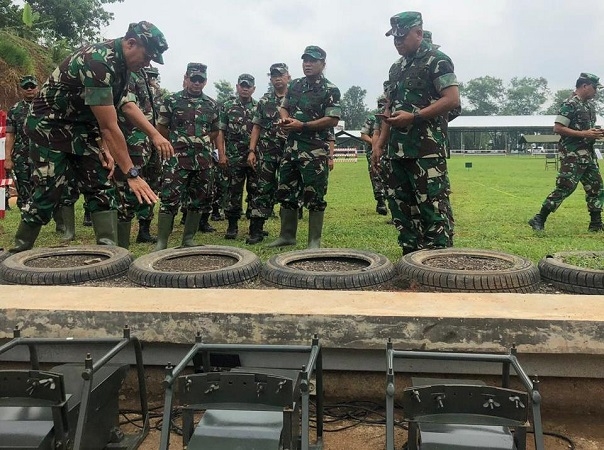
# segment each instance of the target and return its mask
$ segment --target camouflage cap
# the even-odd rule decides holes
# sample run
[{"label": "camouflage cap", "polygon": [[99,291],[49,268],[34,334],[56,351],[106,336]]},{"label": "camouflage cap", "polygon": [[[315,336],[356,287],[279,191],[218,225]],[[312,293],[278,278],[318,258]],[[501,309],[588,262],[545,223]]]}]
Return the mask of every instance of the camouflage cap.
[{"label": "camouflage cap", "polygon": [[277,75],[277,74],[281,75],[287,73],[288,73],[288,66],[284,63],[276,63],[271,65],[269,71],[268,75],[270,76],[274,74]]},{"label": "camouflage cap", "polygon": [[237,83],[238,85],[242,85],[246,84],[250,87],[256,86],[255,85],[255,78],[250,74],[244,73],[239,76],[238,79]]},{"label": "camouflage cap", "polygon": [[384,95],[380,95],[377,100],[377,104],[379,108],[381,108],[385,106],[387,102],[386,96]]},{"label": "camouflage cap", "polygon": [[599,79],[599,77],[591,73],[581,73],[579,77],[579,80],[585,80],[585,82],[594,85],[595,88],[598,89],[602,88],[602,84],[600,84]]},{"label": "camouflage cap", "polygon": [[136,37],[146,49],[148,54],[154,62],[161,64],[165,63],[161,54],[169,48],[167,42],[162,32],[154,25],[146,21],[142,21],[138,23],[130,23],[126,36],[127,37]]},{"label": "camouflage cap", "polygon": [[21,87],[25,87],[27,85],[32,84],[36,86],[38,86],[38,82],[35,76],[33,75],[26,75],[22,77],[21,78],[19,82],[19,83]]},{"label": "camouflage cap", "polygon": [[423,30],[423,40],[426,41],[431,44],[433,43],[432,40],[432,32],[427,30]]},{"label": "camouflage cap", "polygon": [[205,64],[199,63],[190,62],[187,66],[186,75],[190,78],[195,76],[199,76],[205,79],[207,79],[207,67]]},{"label": "camouflage cap", "polygon": [[390,19],[391,29],[384,35],[389,36],[401,37],[404,36],[413,28],[418,26],[422,26],[423,23],[421,13],[413,11],[406,11],[393,16]]},{"label": "camouflage cap", "polygon": [[307,55],[315,59],[320,60],[325,60],[326,58],[326,52],[321,48],[317,46],[312,45],[306,47],[303,54],[301,58],[303,58]]}]

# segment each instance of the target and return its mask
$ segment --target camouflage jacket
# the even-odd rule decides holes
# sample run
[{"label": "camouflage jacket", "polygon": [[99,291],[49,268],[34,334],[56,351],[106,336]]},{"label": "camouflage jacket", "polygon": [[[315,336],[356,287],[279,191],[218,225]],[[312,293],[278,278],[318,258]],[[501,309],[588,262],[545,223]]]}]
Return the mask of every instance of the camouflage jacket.
[{"label": "camouflage jacket", "polygon": [[14,134],[15,136],[13,151],[13,155],[29,155],[29,139],[24,130],[24,126],[30,105],[30,102],[22,99],[10,108],[7,115],[6,132]]},{"label": "camouflage jacket", "polygon": [[218,131],[218,125],[219,113],[217,103],[211,98],[203,93],[197,97],[191,96],[185,90],[166,96],[159,113],[158,122],[169,130],[169,139],[173,146],[175,153],[174,157],[178,158],[180,168],[196,169],[201,160],[209,158],[213,147],[210,138],[210,133]]},{"label": "camouflage jacket", "polygon": [[219,129],[225,133],[226,154],[228,158],[243,157],[247,157],[252,129],[252,117],[257,106],[258,102],[252,98],[249,103],[243,103],[236,97],[226,101],[220,109],[220,114]]},{"label": "camouflage jacket", "polygon": [[[287,94],[284,99],[281,106],[288,111],[289,116],[303,122],[313,121],[325,117],[334,117],[339,118],[341,114],[340,99],[340,90],[322,75],[311,84],[307,77],[292,80],[289,85]],[[326,143],[333,135],[333,128],[316,131],[291,132],[288,136],[288,145],[303,150],[309,150],[319,148],[325,148]]]},{"label": "camouflage jacket", "polygon": [[137,128],[129,122],[125,115],[121,112],[121,108],[126,104],[131,102],[135,103],[149,121],[153,124],[155,123],[154,108],[149,88],[147,84],[145,76],[140,72],[131,72],[130,78],[128,84],[128,90],[127,95],[123,97],[118,106],[118,122],[125,137],[130,151],[133,146],[140,146],[147,142],[148,138],[145,133]]},{"label": "camouflage jacket", "polygon": [[[375,130],[378,125],[374,114],[370,114],[365,121],[360,131],[361,134],[365,134],[371,138],[373,135]],[[371,147],[369,145],[365,143],[366,148],[367,147]]]},{"label": "camouflage jacket", "polygon": [[[596,118],[596,114],[594,106],[591,101],[584,101],[574,94],[562,103],[557,116],[555,122],[574,130],[589,130],[595,126]],[[562,153],[569,152],[573,152],[580,156],[591,155],[593,151],[594,139],[582,138],[567,136],[561,136],[560,145],[560,149]]]},{"label": "camouflage jacket", "polygon": [[[459,85],[454,73],[452,62],[448,56],[424,41],[414,55],[401,58],[390,67],[389,78],[386,88],[386,95],[390,103],[391,112],[399,111],[414,112],[426,107],[440,98],[440,92],[448,87]],[[418,125],[412,125],[406,128],[391,128],[387,153],[389,157],[400,158],[423,158],[446,157],[448,150],[448,142],[441,117],[437,117],[425,121]]]},{"label": "camouflage jacket", "polygon": [[280,117],[279,110],[283,97],[279,97],[273,92],[267,92],[258,102],[252,118],[252,123],[260,126],[261,130],[258,145],[258,149],[262,155],[268,155],[277,156],[282,154],[284,144],[287,136],[282,130],[282,128],[276,125]]},{"label": "camouflage jacket", "polygon": [[98,152],[96,140],[100,135],[97,121],[90,106],[117,106],[126,92],[129,76],[122,48],[122,38],[83,47],[60,64],[49,77],[32,103],[32,107],[26,121],[26,132],[33,142],[68,153],[87,154]]}]

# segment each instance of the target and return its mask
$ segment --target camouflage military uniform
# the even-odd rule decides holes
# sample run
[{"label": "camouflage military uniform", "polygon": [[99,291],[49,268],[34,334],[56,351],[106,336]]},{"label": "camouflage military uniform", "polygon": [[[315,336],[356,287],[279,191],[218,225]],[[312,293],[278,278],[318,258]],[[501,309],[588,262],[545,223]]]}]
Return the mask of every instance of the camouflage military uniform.
[{"label": "camouflage military uniform", "polygon": [[18,198],[17,199],[17,205],[20,209],[23,208],[29,197],[31,192],[31,171],[29,157],[29,140],[23,128],[29,107],[31,102],[25,100],[21,100],[12,107],[8,112],[6,126],[6,132],[15,134],[15,138],[12,152],[13,170]]},{"label": "camouflage military uniform", "polygon": [[278,97],[274,91],[266,93],[259,101],[251,122],[261,127],[260,138],[256,149],[259,156],[256,169],[257,175],[257,195],[250,200],[251,218],[260,218],[267,219],[272,212],[275,200],[275,195],[278,185],[278,172],[283,153],[286,136],[280,127],[275,126],[280,117],[278,109],[281,104],[283,97]]},{"label": "camouflage military uniform", "polygon": [[[551,212],[555,212],[563,201],[574,192],[579,182],[584,186],[588,212],[600,212],[604,204],[604,191],[602,187],[602,179],[594,150],[594,144],[595,140],[591,139],[568,136],[562,136],[559,145],[561,164],[557,178],[555,190],[549,194],[543,203],[542,207]],[[589,130],[595,126],[596,114],[593,103],[589,101],[583,101],[576,94],[562,103],[555,121],[574,130]]]},{"label": "camouflage military uniform", "polygon": [[52,73],[33,102],[26,124],[26,132],[31,139],[30,156],[33,166],[33,192],[30,200],[23,210],[22,221],[32,224],[46,224],[67,183],[66,172],[71,167],[91,213],[117,209],[115,189],[108,178],[109,171],[102,167],[98,154],[99,148],[97,140],[100,136],[96,118],[89,107],[95,105],[117,105],[126,92],[128,73],[124,58],[121,38],[84,47],[68,58]]},{"label": "camouflage military uniform", "polygon": [[252,126],[252,116],[258,103],[252,97],[248,103],[243,103],[238,97],[226,101],[220,110],[220,116],[219,129],[223,131],[225,136],[225,148],[228,161],[228,177],[229,181],[227,203],[225,210],[225,217],[239,219],[242,213],[243,188],[245,184],[248,197],[248,201],[255,196],[257,177],[256,173],[247,163],[247,158]]},{"label": "camouflage military uniform", "polygon": [[[329,171],[328,166],[329,149],[328,142],[331,132],[327,129],[317,131],[306,130],[299,132],[293,132],[288,135],[279,172],[279,186],[275,197],[285,209],[294,210],[303,204],[310,211],[324,211],[327,205],[324,199],[327,189]],[[339,89],[321,74],[312,85],[306,77],[294,80],[289,84],[288,91],[281,106],[288,111],[290,117],[305,122],[313,121],[327,116],[339,118],[341,114]]]},{"label": "camouflage military uniform", "polygon": [[[449,199],[450,189],[446,159],[448,151],[448,143],[441,118],[437,117],[405,128],[391,128],[385,159],[384,179],[388,192],[389,204],[395,225],[399,231],[399,244],[405,253],[425,248],[445,248],[453,245],[453,215]],[[424,41],[413,55],[400,58],[390,69],[386,92],[392,112],[403,111],[414,113],[438,100],[443,89],[458,85],[450,58]]]},{"label": "camouflage military uniform", "polygon": [[212,149],[209,134],[218,130],[218,106],[214,100],[203,93],[197,97],[192,96],[184,90],[166,97],[159,113],[158,124],[165,126],[169,131],[169,138],[174,148],[174,156],[165,163],[161,192],[160,194],[161,202],[160,212],[174,216],[178,213],[178,209],[181,199],[191,211],[209,213],[211,209],[212,189],[212,172],[213,160],[211,155]]},{"label": "camouflage military uniform", "polygon": [[[131,72],[128,84],[128,92],[118,106],[118,122],[125,137],[130,157],[134,166],[145,169],[149,164],[153,153],[157,154],[146,134],[131,124],[121,111],[121,107],[130,102],[134,102],[152,124],[155,124],[155,111],[150,90],[143,71]],[[121,222],[131,221],[136,213],[139,219],[146,220],[151,220],[153,216],[152,206],[145,203],[141,204],[129,187],[124,174],[116,170],[115,176],[119,202],[118,219]]]},{"label": "camouflage military uniform", "polygon": [[[374,195],[374,199],[378,201],[385,198],[385,191],[381,174],[373,170],[371,162],[372,149],[371,145],[365,145],[365,153],[368,165],[368,169]],[[375,115],[372,114],[368,116],[361,129],[361,133],[366,135],[372,137],[376,128],[379,127]]]}]

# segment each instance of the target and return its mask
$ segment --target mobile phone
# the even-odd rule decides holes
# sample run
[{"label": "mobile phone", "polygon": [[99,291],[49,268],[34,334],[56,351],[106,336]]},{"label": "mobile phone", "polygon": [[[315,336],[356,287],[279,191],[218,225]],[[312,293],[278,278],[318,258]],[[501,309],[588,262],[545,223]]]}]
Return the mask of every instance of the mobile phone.
[{"label": "mobile phone", "polygon": [[382,113],[379,113],[375,114],[375,117],[382,119],[386,119],[390,117],[391,116]]}]

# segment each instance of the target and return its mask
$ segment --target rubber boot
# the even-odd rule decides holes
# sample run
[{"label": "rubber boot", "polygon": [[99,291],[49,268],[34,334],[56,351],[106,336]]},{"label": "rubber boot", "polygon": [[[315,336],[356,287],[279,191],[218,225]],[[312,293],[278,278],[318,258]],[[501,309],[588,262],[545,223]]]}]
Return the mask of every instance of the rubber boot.
[{"label": "rubber boot", "polygon": [[280,214],[281,218],[281,228],[279,237],[274,241],[267,245],[267,247],[276,247],[292,245],[296,245],[296,238],[298,222],[298,209],[287,209],[281,208]]},{"label": "rubber boot", "polygon": [[208,222],[210,215],[210,213],[202,213],[201,216],[199,223],[199,231],[203,233],[209,233],[217,231],[214,227],[209,224]]},{"label": "rubber boot", "polygon": [[544,225],[550,212],[543,207],[542,207],[540,212],[533,217],[533,218],[528,221],[528,223],[534,231],[544,231]]},{"label": "rubber boot", "polygon": [[218,205],[213,205],[212,209],[211,218],[212,221],[219,221],[224,220],[224,219],[221,213],[220,208]]},{"label": "rubber boot", "polygon": [[230,239],[231,240],[236,239],[238,232],[238,218],[236,217],[229,217],[228,220],[228,227],[225,234],[224,238],[226,239]]},{"label": "rubber boot", "polygon": [[311,249],[314,248],[320,248],[322,232],[324,217],[324,211],[309,211],[309,225],[308,240],[308,244],[307,248]]},{"label": "rubber boot", "polygon": [[588,231],[593,232],[598,232],[603,231],[603,225],[601,215],[601,211],[590,211],[590,215],[591,219],[588,227]]},{"label": "rubber boot", "polygon": [[186,209],[181,209],[182,215],[180,223],[182,225],[184,225],[186,221],[187,211]]},{"label": "rubber boot", "polygon": [[147,219],[139,219],[139,229],[136,240],[137,243],[156,243],[158,239],[150,235],[150,228],[151,220]]},{"label": "rubber boot", "polygon": [[65,233],[65,227],[64,220],[62,212],[62,206],[56,206],[53,212],[53,219],[55,222],[56,227],[55,228],[55,232],[60,233]]},{"label": "rubber boot", "polygon": [[247,244],[256,244],[262,242],[264,239],[263,227],[264,225],[265,219],[261,218],[253,218],[250,220],[249,237],[245,239]]},{"label": "rubber boot", "polygon": [[174,217],[172,214],[160,213],[158,215],[158,233],[156,246],[154,251],[162,250],[167,248],[168,240],[172,232],[174,223]]},{"label": "rubber boot", "polygon": [[41,229],[41,225],[33,224],[28,224],[22,221],[21,221],[18,229],[15,235],[15,244],[13,248],[9,249],[9,253],[16,253],[31,249],[33,246],[38,236]]},{"label": "rubber boot", "polygon": [[200,218],[202,214],[200,212],[188,210],[187,212],[186,219],[184,226],[182,242],[180,247],[194,247],[198,245],[194,241],[194,237],[199,227]]},{"label": "rubber boot", "polygon": [[118,215],[117,210],[108,210],[92,213],[91,216],[92,223],[97,245],[117,245],[118,239]]},{"label": "rubber boot", "polygon": [[91,215],[89,211],[86,210],[84,211],[83,226],[89,227],[92,226],[92,222]]},{"label": "rubber boot", "polygon": [[63,218],[63,222],[65,227],[64,236],[63,234],[62,240],[67,241],[71,241],[75,239],[75,209],[74,205],[66,205],[61,208]]},{"label": "rubber boot", "polygon": [[117,245],[123,248],[128,249],[130,245],[130,238],[132,221],[126,221],[124,222],[118,222],[117,235]]},{"label": "rubber boot", "polygon": [[377,199],[376,212],[381,215],[386,215],[388,214],[388,210],[386,206],[386,204],[383,198],[379,198]]}]

